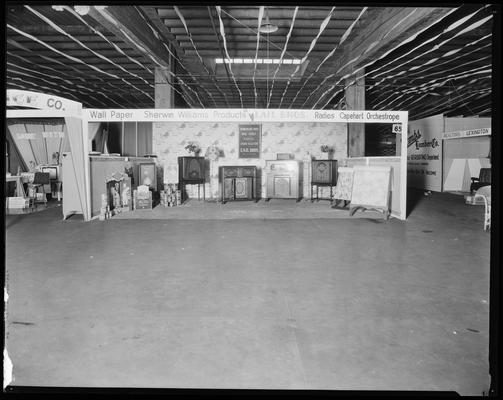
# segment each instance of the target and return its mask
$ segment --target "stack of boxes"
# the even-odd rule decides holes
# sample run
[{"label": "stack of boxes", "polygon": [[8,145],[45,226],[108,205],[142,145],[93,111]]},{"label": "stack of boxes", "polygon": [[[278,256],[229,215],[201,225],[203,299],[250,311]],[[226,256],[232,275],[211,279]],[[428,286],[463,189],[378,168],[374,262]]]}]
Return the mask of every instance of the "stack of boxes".
[{"label": "stack of boxes", "polygon": [[178,184],[164,184],[164,190],[160,190],[160,201],[162,206],[167,207],[171,207],[181,205],[181,192],[178,188]]},{"label": "stack of boxes", "polygon": [[6,200],[6,208],[11,209],[21,209],[28,208],[29,206],[29,199],[24,197],[7,197]]},{"label": "stack of boxes", "polygon": [[109,206],[107,202],[107,196],[106,194],[102,194],[101,197],[101,205],[99,217],[99,220],[103,220],[108,219],[111,217],[111,212]]}]

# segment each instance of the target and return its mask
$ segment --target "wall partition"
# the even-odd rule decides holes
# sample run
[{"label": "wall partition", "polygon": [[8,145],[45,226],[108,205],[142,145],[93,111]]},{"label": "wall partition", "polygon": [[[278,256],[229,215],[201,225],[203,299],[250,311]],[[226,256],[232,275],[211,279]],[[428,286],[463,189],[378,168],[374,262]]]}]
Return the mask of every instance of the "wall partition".
[{"label": "wall partition", "polygon": [[98,152],[103,154],[118,153],[124,156],[140,157],[152,153],[152,122],[110,122],[92,122],[88,124],[89,136],[89,147],[91,151]]}]

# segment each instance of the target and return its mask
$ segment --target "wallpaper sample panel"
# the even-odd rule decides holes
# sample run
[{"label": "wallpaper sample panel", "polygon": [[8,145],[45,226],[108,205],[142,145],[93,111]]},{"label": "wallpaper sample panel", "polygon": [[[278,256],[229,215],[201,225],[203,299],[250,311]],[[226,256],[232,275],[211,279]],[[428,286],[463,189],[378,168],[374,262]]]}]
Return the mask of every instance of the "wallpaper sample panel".
[{"label": "wallpaper sample panel", "polygon": [[388,207],[388,203],[390,188],[390,167],[370,166],[354,166],[354,172],[351,205],[354,206],[361,205],[369,207]]},{"label": "wallpaper sample panel", "polygon": [[[347,124],[340,123],[262,123],[261,152],[261,159],[240,159],[238,154],[239,128],[239,123],[222,123],[218,122],[204,123],[189,122],[185,123],[170,122],[168,123],[154,123],[153,130],[153,153],[157,155],[159,163],[164,169],[164,183],[178,183],[178,172],[177,157],[190,155],[184,147],[190,142],[196,142],[201,148],[201,156],[205,154],[209,146],[217,146],[221,151],[221,157],[216,161],[210,162],[209,175],[206,185],[206,197],[215,199],[219,197],[220,191],[218,180],[218,166],[223,165],[254,165],[261,169],[265,168],[265,160],[275,160],[277,153],[292,153],[295,159],[304,162],[304,175],[303,194],[307,197],[310,193],[310,171],[305,171],[313,156],[319,159],[327,159],[327,154],[321,152],[320,147],[325,144],[334,147],[334,159],[347,158]],[[320,192],[320,197],[326,196],[331,190],[325,187]],[[265,181],[262,177],[262,198],[266,192]],[[190,197],[194,197],[194,193],[188,184],[187,190]],[[195,188],[195,197],[197,197],[197,184]]]}]

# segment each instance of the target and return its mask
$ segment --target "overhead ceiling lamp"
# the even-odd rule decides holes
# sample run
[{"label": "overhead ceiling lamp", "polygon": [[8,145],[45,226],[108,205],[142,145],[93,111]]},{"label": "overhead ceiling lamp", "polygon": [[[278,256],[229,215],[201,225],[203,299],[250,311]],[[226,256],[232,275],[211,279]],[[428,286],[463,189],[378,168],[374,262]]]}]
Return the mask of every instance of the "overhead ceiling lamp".
[{"label": "overhead ceiling lamp", "polygon": [[259,28],[259,32],[267,34],[273,33],[277,31],[278,30],[278,26],[274,24],[270,23],[268,15],[268,9],[266,6],[265,13],[265,23],[261,24],[261,26]]},{"label": "overhead ceiling lamp", "polygon": [[56,11],[62,11],[64,10],[64,6],[60,5],[54,5],[50,7],[52,7],[52,9],[54,9]]},{"label": "overhead ceiling lamp", "polygon": [[90,10],[90,6],[84,5],[76,5],[75,4],[74,9],[78,14],[83,16],[88,14]]}]

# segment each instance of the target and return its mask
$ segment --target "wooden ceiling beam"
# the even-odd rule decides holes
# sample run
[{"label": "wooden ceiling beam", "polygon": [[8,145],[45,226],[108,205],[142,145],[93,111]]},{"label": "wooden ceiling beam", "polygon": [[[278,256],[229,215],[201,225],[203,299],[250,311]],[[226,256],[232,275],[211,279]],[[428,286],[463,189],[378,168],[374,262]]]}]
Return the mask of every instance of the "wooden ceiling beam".
[{"label": "wooden ceiling beam", "polygon": [[[224,23],[224,29],[229,29],[246,28],[257,29],[258,18],[253,19],[242,19],[237,21],[233,19],[227,19]],[[324,20],[315,21],[308,19],[303,19],[299,20],[295,19],[294,31],[297,29],[310,29],[319,32],[319,26]],[[186,21],[190,31],[194,28],[203,28],[212,27],[208,19],[191,19]],[[329,22],[326,29],[347,29],[353,21],[351,20],[340,20],[334,19]],[[291,18],[287,20],[270,21],[279,27],[279,30],[270,36],[278,35],[281,30],[289,31],[291,22]],[[162,21],[169,29],[183,28],[183,22],[179,19],[161,19]]]},{"label": "wooden ceiling beam", "polygon": [[[255,57],[255,49],[241,50],[241,46],[235,45],[240,50],[233,50],[233,46],[228,46],[229,53],[230,57],[236,58],[242,57],[246,58]],[[258,57],[263,58],[269,56],[269,58],[278,58],[282,52],[279,50],[274,50],[269,47],[269,51],[265,48],[259,48]],[[307,50],[299,50],[295,49],[291,50],[289,45],[287,56],[286,54],[283,58],[289,58],[292,56],[296,58],[302,58],[305,54]],[[204,57],[221,57],[213,50],[198,50],[199,54]],[[327,51],[318,52],[316,49],[311,52],[309,59],[315,58],[319,58],[321,59],[327,55]],[[195,50],[191,49],[185,49],[185,56],[192,56],[196,55]]]},{"label": "wooden ceiling beam", "polygon": [[[397,46],[405,40],[427,27],[451,11],[453,8],[421,7],[417,8],[415,12],[411,14],[412,8],[388,8],[374,9],[367,19],[368,23],[364,25],[356,26],[351,36],[342,47],[344,52],[342,57],[338,58],[333,65],[333,70],[338,72],[338,76],[343,76],[368,63],[372,60],[376,60],[390,50]],[[357,61],[346,66],[344,65],[357,57]],[[379,40],[386,35],[386,40]]]},{"label": "wooden ceiling beam", "polygon": [[92,7],[88,15],[95,20],[126,43],[131,43],[132,40],[145,50],[145,56],[149,59],[147,52],[155,59],[157,63],[168,68],[170,61],[170,55],[168,51],[161,42],[162,38],[157,38],[150,27],[142,17],[134,6],[109,6],[104,10],[100,11]]},{"label": "wooden ceiling beam", "polygon": [[[220,57],[218,49],[218,43],[212,42],[195,42],[198,51],[202,54],[201,52],[210,50],[215,52],[215,57]],[[290,53],[296,51],[302,51],[305,53],[309,50],[310,43],[297,43],[291,40],[288,44],[287,52]],[[329,53],[334,47],[334,45],[325,43],[317,43],[315,49],[316,52],[325,52],[325,55]],[[257,46],[256,43],[250,42],[239,42],[238,48],[242,51],[250,50],[255,51]],[[180,42],[180,47],[185,51],[195,49],[190,41],[186,42]],[[267,46],[266,43],[262,42],[260,45],[259,50],[266,50]],[[279,46],[284,46],[284,43],[278,43],[274,43]],[[271,47],[270,45],[269,51],[272,52]],[[284,58],[289,58],[286,54]]]},{"label": "wooden ceiling beam", "polygon": [[[109,48],[113,47],[105,40],[95,35],[72,35],[77,39],[87,45],[102,45],[106,44]],[[64,35],[36,35],[37,39],[47,43],[75,43],[75,41]],[[106,38],[121,48],[133,49],[138,51],[136,47],[132,45],[127,44],[117,40],[113,34]],[[20,43],[33,43],[33,40],[24,36],[20,35],[9,35],[9,37],[16,41]]]},{"label": "wooden ceiling beam", "polygon": [[[231,28],[225,27],[226,36],[230,39],[240,35],[256,37],[256,27],[245,27],[241,25]],[[310,42],[319,33],[319,26],[315,27],[311,26],[311,27],[302,28],[294,27],[292,34],[292,39],[300,37],[304,40],[308,39]],[[320,41],[324,38],[330,38],[333,36],[340,36],[347,30],[343,28],[326,28],[320,37]],[[290,25],[283,27],[279,27],[278,31],[269,35],[269,39],[273,41],[277,38],[282,38],[286,36],[290,28]],[[184,27],[171,27],[169,28],[165,26],[173,37],[188,36]],[[190,27],[189,29],[192,36],[208,34],[208,29],[212,29],[210,25],[209,27]]]},{"label": "wooden ceiling beam", "polygon": [[[167,44],[168,42],[170,46],[172,46],[176,53],[180,54],[181,50],[179,46],[175,36],[170,31],[162,21],[156,11],[155,7],[147,6],[139,6],[139,8],[149,20],[151,23],[159,32],[165,39]],[[205,33],[208,34],[209,30]],[[182,30],[185,32],[185,29]]]},{"label": "wooden ceiling beam", "polygon": [[[330,32],[330,36],[323,35],[318,38],[317,43],[331,44],[333,48],[339,37],[340,37],[344,34],[345,30],[334,30]],[[239,42],[251,42],[256,43],[256,35],[250,34],[238,34],[240,35],[232,34],[226,35],[229,40]],[[191,36],[195,43],[206,42],[215,42],[214,36],[210,36],[207,32],[195,33],[194,34],[191,29]],[[295,41],[295,43],[305,43],[310,44],[314,37],[299,35],[292,35],[291,42]],[[270,35],[269,41],[277,45],[284,45],[286,41],[286,36],[274,36]],[[176,38],[180,43],[190,41],[189,35],[183,34],[177,34]],[[266,41],[268,36],[262,34],[259,39]]]},{"label": "wooden ceiling beam", "polygon": [[[92,50],[98,52],[106,57],[111,56],[120,56],[122,55],[107,42],[87,42],[86,45],[88,47]],[[70,53],[72,50],[79,51],[83,51],[89,53],[89,50],[86,50],[82,47],[73,41],[45,41],[45,43],[50,43],[51,46],[59,50]],[[143,57],[144,55],[141,51],[136,48],[132,49],[127,49],[122,46],[122,50],[130,56],[135,57]],[[29,42],[17,41],[23,44],[30,48],[33,42]],[[46,48],[44,47],[39,47],[42,45],[35,44],[40,48]],[[149,63],[153,61],[149,58]]]},{"label": "wooden ceiling beam", "polygon": [[[259,6],[251,7],[248,6],[239,8],[222,6],[222,10],[240,20],[258,20]],[[298,13],[298,19],[316,19],[323,20],[328,14],[332,7],[320,7],[316,9],[307,9],[306,7],[300,6]],[[291,20],[295,6],[281,7],[278,8],[268,7],[268,15],[270,19],[277,24],[277,20]],[[337,7],[333,18],[344,20],[354,20],[358,15],[363,7],[356,7],[350,10],[346,8],[341,8]],[[179,7],[185,18],[197,19],[202,17],[201,7],[184,7]],[[158,15],[162,18],[168,18],[177,19],[177,15],[172,7],[166,8],[156,7]],[[230,18],[224,14],[223,17]]]},{"label": "wooden ceiling beam", "polygon": [[[38,37],[42,35],[58,35],[59,33],[52,27],[48,25],[36,24],[32,24],[30,25],[26,25],[16,26],[16,28],[32,35],[36,35]],[[66,32],[73,35],[73,36],[81,34],[84,35],[89,35],[94,33],[90,27],[83,25],[63,25],[59,27]],[[97,31],[102,32],[105,36],[110,35],[107,29],[103,26],[94,23],[93,28]],[[64,35],[60,35],[61,37],[65,37]]]}]

